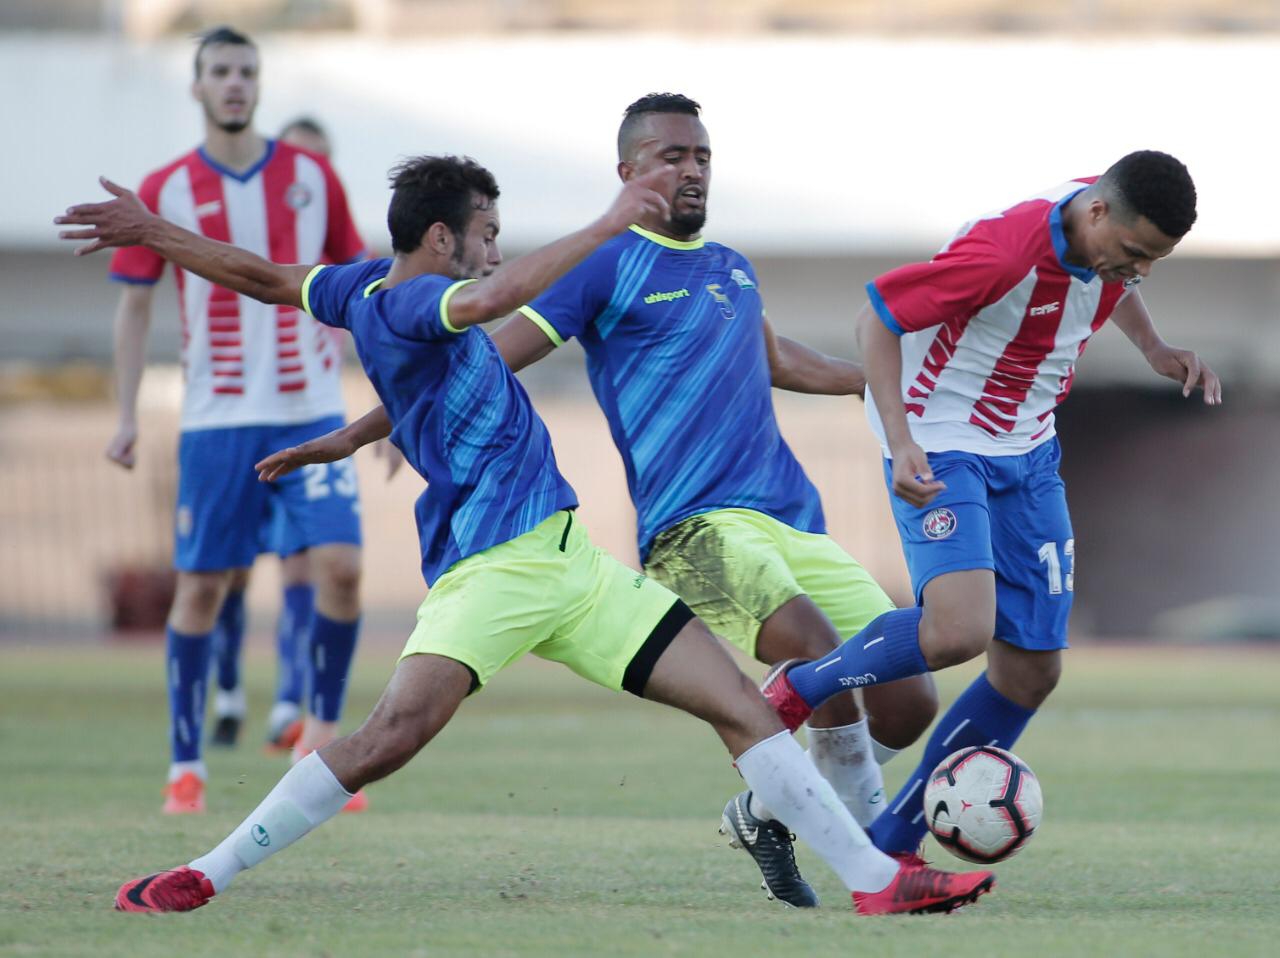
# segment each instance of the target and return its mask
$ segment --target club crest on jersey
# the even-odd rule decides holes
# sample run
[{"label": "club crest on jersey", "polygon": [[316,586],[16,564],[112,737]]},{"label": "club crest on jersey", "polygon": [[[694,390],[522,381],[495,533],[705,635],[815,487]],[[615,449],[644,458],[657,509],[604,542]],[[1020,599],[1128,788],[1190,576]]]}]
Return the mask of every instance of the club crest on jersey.
[{"label": "club crest on jersey", "polygon": [[932,540],[939,540],[947,538],[953,534],[958,524],[957,517],[949,508],[940,507],[932,510],[924,516],[922,530],[926,537]]},{"label": "club crest on jersey", "polygon": [[730,278],[734,282],[742,289],[754,289],[755,285],[748,275],[740,268],[736,268],[731,271]]},{"label": "club crest on jersey", "polygon": [[285,203],[294,210],[300,210],[311,204],[313,198],[311,190],[308,186],[300,182],[294,182],[287,189],[285,195]]},{"label": "club crest on jersey", "polygon": [[733,305],[728,296],[723,293],[719,284],[708,284],[705,288],[716,301],[720,311],[726,320],[730,320],[734,318],[736,314]]}]

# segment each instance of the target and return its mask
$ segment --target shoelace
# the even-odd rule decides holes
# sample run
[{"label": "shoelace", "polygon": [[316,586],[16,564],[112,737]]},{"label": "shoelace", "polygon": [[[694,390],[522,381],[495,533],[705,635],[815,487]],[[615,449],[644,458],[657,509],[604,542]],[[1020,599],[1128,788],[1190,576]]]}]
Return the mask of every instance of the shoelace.
[{"label": "shoelace", "polygon": [[[783,849],[788,863],[795,869],[794,843],[797,837],[778,821],[772,821],[765,824],[765,828],[769,833],[775,847]],[[785,835],[788,841],[784,843],[780,838]]]}]

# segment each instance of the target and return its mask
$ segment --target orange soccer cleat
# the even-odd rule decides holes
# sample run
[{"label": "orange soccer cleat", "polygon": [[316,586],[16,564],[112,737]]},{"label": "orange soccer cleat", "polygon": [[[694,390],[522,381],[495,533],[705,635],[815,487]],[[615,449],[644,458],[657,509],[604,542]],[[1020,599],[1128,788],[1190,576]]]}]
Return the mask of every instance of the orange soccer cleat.
[{"label": "orange soccer cleat", "polygon": [[180,814],[203,813],[205,809],[205,783],[195,772],[187,771],[174,781],[167,784],[164,791],[165,801],[162,810],[164,814]]},{"label": "orange soccer cleat", "polygon": [[147,913],[189,911],[203,906],[216,894],[211,882],[202,872],[183,866],[176,869],[164,871],[126,882],[117,893],[114,904],[116,910],[128,912]]},{"label": "orange soccer cleat", "polygon": [[861,915],[904,913],[918,914],[951,911],[972,903],[995,886],[995,875],[988,871],[957,873],[941,871],[927,866],[917,855],[895,855],[902,865],[892,882],[884,889],[875,893],[853,892],[852,898],[855,911]]},{"label": "orange soccer cleat", "polygon": [[789,731],[794,732],[809,718],[813,710],[798,693],[787,675],[788,670],[794,666],[805,663],[805,659],[789,659],[774,666],[766,676],[760,687],[761,692]]}]

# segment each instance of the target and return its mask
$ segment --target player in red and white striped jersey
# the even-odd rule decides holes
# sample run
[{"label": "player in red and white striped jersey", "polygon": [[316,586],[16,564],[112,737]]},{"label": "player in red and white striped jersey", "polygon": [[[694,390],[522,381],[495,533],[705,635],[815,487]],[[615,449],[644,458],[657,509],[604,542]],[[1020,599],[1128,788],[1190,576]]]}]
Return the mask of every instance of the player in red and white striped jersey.
[{"label": "player in red and white striped jersey", "polygon": [[[296,537],[290,549],[310,549],[316,592],[311,638],[313,668],[310,722],[301,745],[315,748],[335,735],[359,621],[360,536],[355,475],[351,460],[329,464],[289,481],[259,485],[252,465],[269,452],[326,432],[341,423],[340,344],[330,331],[296,309],[266,306],[177,269],[185,388],[181,422],[175,549],[178,585],[168,624],[168,665],[173,753],[164,811],[181,813],[203,809],[202,722],[211,637],[233,570],[250,565],[259,549],[259,527],[270,500],[281,506]],[[225,26],[203,35],[196,53],[192,93],[205,112],[205,137],[200,146],[146,177],[138,193],[157,214],[213,239],[229,242],[280,263],[350,261],[364,253],[340,182],[324,158],[258,134],[252,124],[258,97],[258,51],[249,38]],[[164,260],[144,248],[119,249],[111,264],[112,278],[125,284],[116,316],[116,359],[121,424],[106,453],[113,461],[131,467],[137,438],[136,405],[155,283],[163,276]]]},{"label": "player in red and white striped jersey", "polygon": [[868,285],[870,303],[858,320],[866,366],[868,416],[884,447],[886,482],[919,606],[886,613],[828,657],[772,677],[766,693],[777,708],[797,718],[851,682],[871,685],[963,662],[985,652],[988,667],[938,722],[919,766],[869,830],[877,846],[888,853],[911,856],[927,830],[921,800],[926,777],[948,753],[973,744],[1010,748],[1059,679],[1074,582],[1075,545],[1061,477],[1053,411],[1070,390],[1076,362],[1091,334],[1112,317],[1158,373],[1180,382],[1185,396],[1199,386],[1210,406],[1221,402],[1219,378],[1192,352],[1167,346],[1157,333],[1135,286],[1179,241],[1195,221],[1195,188],[1184,165],[1167,154],[1146,150],[1123,157],[1102,176],[1076,180],[998,213],[970,222],[932,261],[896,268]]}]

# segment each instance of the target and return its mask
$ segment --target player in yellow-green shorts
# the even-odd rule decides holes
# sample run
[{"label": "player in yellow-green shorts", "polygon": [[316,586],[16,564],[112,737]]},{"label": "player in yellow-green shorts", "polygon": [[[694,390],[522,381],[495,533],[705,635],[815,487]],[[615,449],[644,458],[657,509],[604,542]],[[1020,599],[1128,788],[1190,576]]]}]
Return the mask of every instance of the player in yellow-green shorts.
[{"label": "player in yellow-green shorts", "polygon": [[[341,810],[354,791],[399,769],[441,730],[464,699],[498,670],[527,652],[563,663],[594,682],[681,708],[709,722],[728,748],[741,775],[840,876],[860,914],[950,909],[974,900],[994,884],[989,872],[958,876],[897,862],[876,849],[761,696],[676,595],[592,547],[572,517],[577,498],[556,468],[547,430],[489,338],[473,326],[499,317],[536,295],[595,248],[639,218],[667,208],[676,177],[665,168],[631,181],[601,220],[498,271],[498,188],[491,174],[468,158],[419,156],[393,169],[393,196],[388,216],[395,258],[342,266],[281,266],[155,218],[133,194],[105,182],[116,201],[74,207],[57,221],[91,228],[63,233],[64,238],[94,240],[80,252],[141,243],[213,283],[266,302],[301,307],[318,322],[350,330],[362,363],[394,426],[392,438],[428,486],[416,504],[424,577],[432,588],[416,628],[379,703],[361,728],[300,760],[224,842],[185,866],[127,881],[116,894],[116,908],[136,912],[193,910],[227,888],[236,875],[296,841]],[[259,462],[260,478],[271,481],[301,464],[291,449]]]},{"label": "player in yellow-green shorts", "polygon": [[[658,169],[675,169],[679,186],[667,213],[648,217],[599,249],[495,332],[492,339],[512,369],[519,370],[576,336],[586,352],[588,376],[623,461],[638,520],[638,548],[646,571],[681,596],[712,630],[764,664],[823,657],[893,605],[862,567],[827,535],[819,495],[778,431],[770,387],[813,393],[858,394],[864,385],[861,367],[775,335],[766,318],[753,265],[737,251],[701,238],[710,181],[710,145],[695,102],[677,94],[656,94],[629,106],[618,133],[619,172],[624,180]],[[879,763],[917,739],[936,715],[938,696],[928,674],[866,691],[867,719],[853,693],[832,697],[809,719],[807,735],[811,758],[859,822],[870,823],[883,808],[884,792]],[[750,851],[764,872],[785,870],[795,906],[817,900],[794,866],[787,830],[773,819],[766,804],[744,793],[727,803],[722,828]],[[350,426],[303,445],[315,461],[327,461],[388,433],[389,423],[379,409]]]}]

